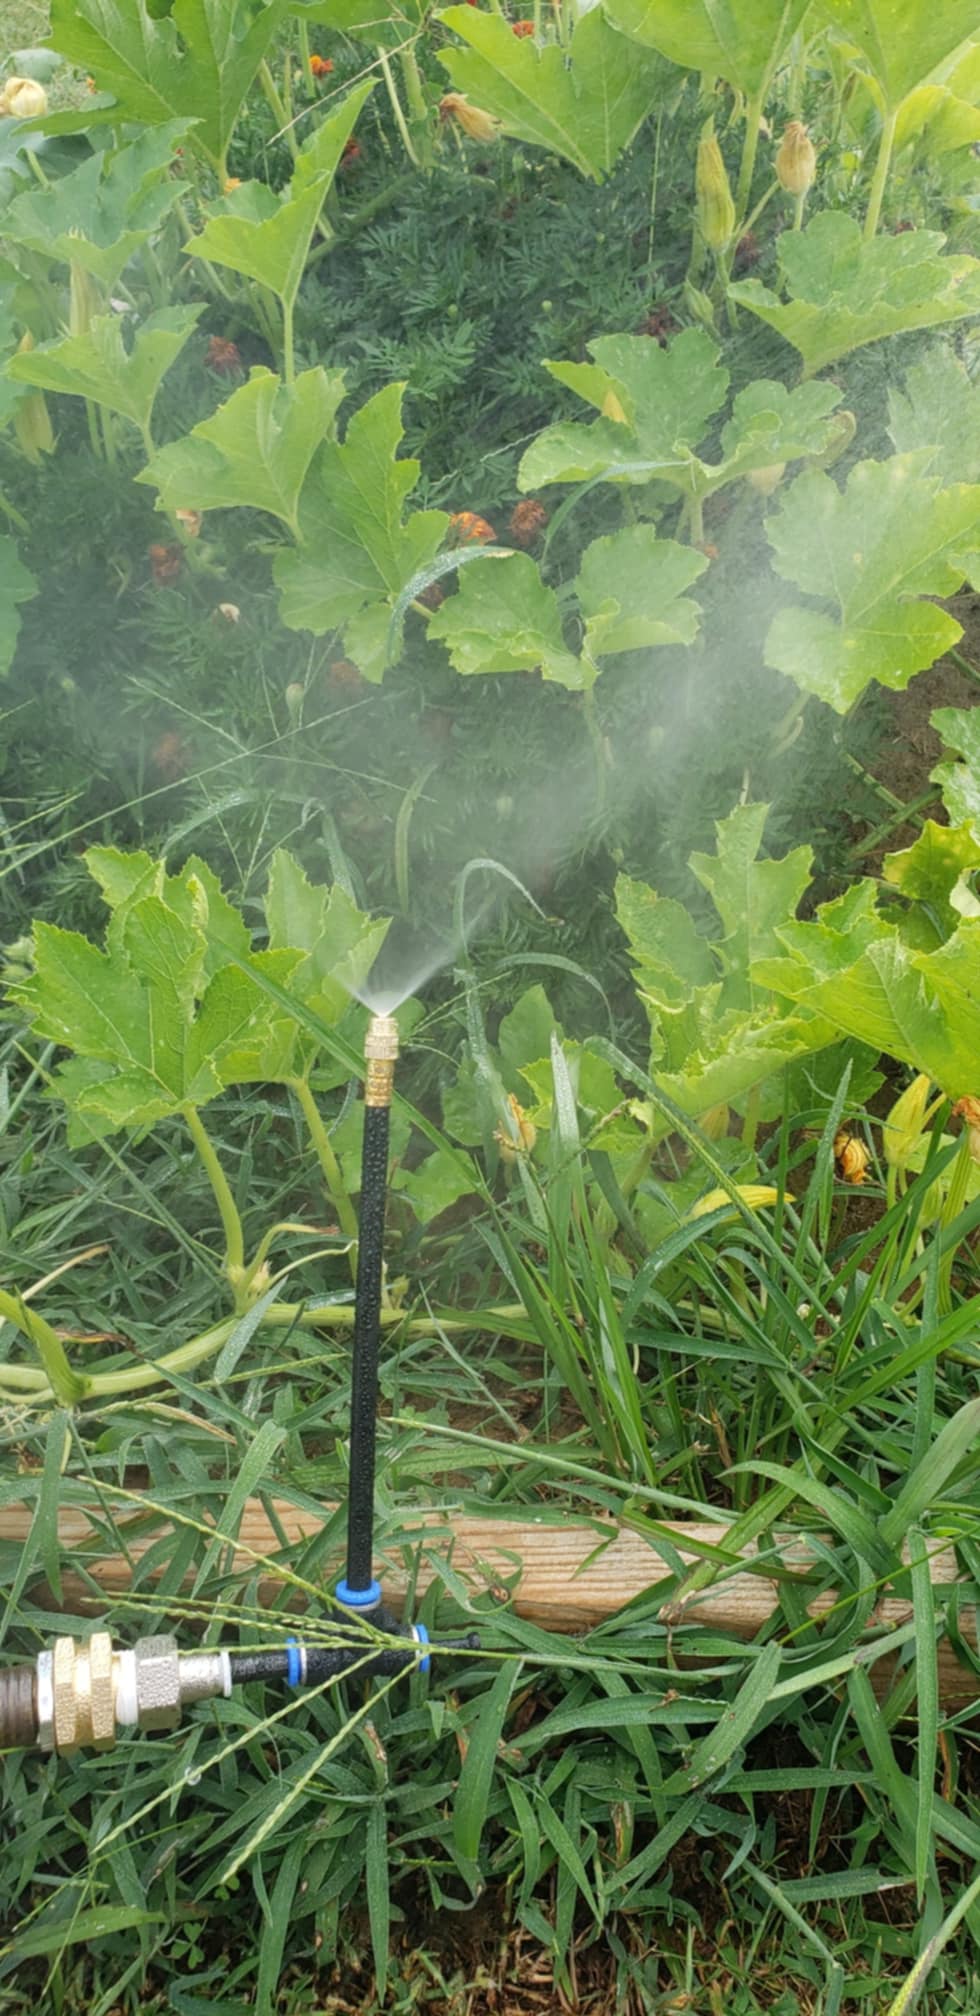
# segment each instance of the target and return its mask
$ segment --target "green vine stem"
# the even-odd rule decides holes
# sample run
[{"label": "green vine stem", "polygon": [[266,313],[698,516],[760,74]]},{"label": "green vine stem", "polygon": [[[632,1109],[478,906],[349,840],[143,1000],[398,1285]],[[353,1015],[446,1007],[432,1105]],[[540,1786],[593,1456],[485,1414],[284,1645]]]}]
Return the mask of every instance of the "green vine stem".
[{"label": "green vine stem", "polygon": [[[68,1404],[78,1399],[100,1400],[135,1393],[166,1381],[171,1374],[186,1374],[219,1351],[233,1333],[241,1316],[227,1317],[198,1336],[147,1363],[134,1365],[130,1358],[115,1360],[80,1377],[72,1372],[56,1334],[15,1298],[0,1294],[0,1311],[43,1351],[36,1326],[48,1336],[61,1363],[56,1385],[54,1359],[45,1359],[45,1372],[26,1366],[0,1362],[0,1396],[42,1407],[56,1399]],[[436,1311],[425,1319],[407,1318],[403,1309],[382,1310],[380,1320],[385,1330],[403,1326],[406,1337],[432,1336],[435,1331],[458,1335],[476,1332],[523,1335],[527,1317],[523,1304],[512,1304],[471,1312],[462,1317]],[[354,1304],[320,1305],[274,1304],[261,1315],[260,1329],[317,1329],[352,1330],[355,1317]]]},{"label": "green vine stem", "polygon": [[301,1108],[320,1165],[329,1199],[336,1213],[341,1229],[353,1242],[352,1267],[355,1261],[359,1230],[358,1219],[345,1184],[338,1161],[309,1083],[306,1079],[296,1078],[289,1082]]},{"label": "green vine stem", "polygon": [[244,1271],[244,1241],[241,1219],[229,1184],[216,1151],[197,1110],[191,1105],[182,1108],[185,1120],[202,1164],[208,1176],[221,1219],[226,1241],[225,1272],[235,1289],[236,1308],[241,1306],[241,1278]]},{"label": "green vine stem", "polygon": [[257,73],[262,89],[278,123],[281,136],[285,138],[294,162],[297,158],[299,149],[288,110],[280,94],[267,61],[263,60]]},{"label": "green vine stem", "polygon": [[0,1316],[23,1334],[35,1348],[44,1366],[43,1373],[32,1368],[10,1367],[11,1372],[31,1372],[31,1385],[43,1391],[45,1397],[69,1406],[86,1397],[91,1391],[91,1379],[77,1374],[71,1367],[61,1339],[44,1319],[29,1309],[21,1298],[0,1290]]},{"label": "green vine stem", "polygon": [[416,169],[422,166],[414,146],[398,93],[388,56],[385,51],[378,46],[376,52],[384,80],[387,93],[403,145],[410,161]]},{"label": "green vine stem", "polygon": [[415,128],[418,141],[420,165],[427,172],[432,164],[432,142],[429,124],[429,114],[417,58],[413,47],[409,46],[401,54],[401,70],[412,123]]},{"label": "green vine stem", "polygon": [[767,76],[757,93],[746,101],[746,129],[736,197],[736,216],[735,239],[741,236],[748,211],[757,152],[769,80]]},{"label": "green vine stem", "polygon": [[864,237],[870,240],[876,233],[880,218],[882,203],[893,152],[899,107],[895,107],[886,116],[883,123],[867,212],[864,227]]}]

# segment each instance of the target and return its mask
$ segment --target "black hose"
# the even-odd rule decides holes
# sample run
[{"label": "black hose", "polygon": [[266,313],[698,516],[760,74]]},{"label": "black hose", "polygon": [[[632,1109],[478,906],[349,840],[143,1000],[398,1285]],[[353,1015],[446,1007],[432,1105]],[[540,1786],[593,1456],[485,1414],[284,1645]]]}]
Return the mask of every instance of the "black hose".
[{"label": "black hose", "polygon": [[[419,1662],[420,1656],[457,1650],[472,1651],[479,1648],[479,1639],[474,1633],[463,1637],[422,1644],[413,1638],[406,1638],[403,1644],[372,1651],[370,1639],[366,1638],[362,1646],[325,1647],[307,1646],[302,1651],[302,1678],[306,1685],[317,1685],[357,1669],[357,1674],[393,1674],[409,1670]],[[296,1654],[283,1650],[262,1652],[231,1652],[230,1657],[231,1678],[235,1685],[264,1681],[290,1681],[297,1662]]]},{"label": "black hose", "polygon": [[351,1593],[364,1592],[372,1587],[376,1429],[381,1298],[390,1110],[386,1105],[366,1105],[364,1116],[355,1320],[353,1337],[346,1587]]}]

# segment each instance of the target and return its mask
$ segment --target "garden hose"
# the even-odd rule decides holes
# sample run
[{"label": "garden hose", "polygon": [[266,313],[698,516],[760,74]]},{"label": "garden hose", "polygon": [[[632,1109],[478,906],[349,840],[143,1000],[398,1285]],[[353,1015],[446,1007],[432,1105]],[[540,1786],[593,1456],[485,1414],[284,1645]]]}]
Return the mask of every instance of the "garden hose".
[{"label": "garden hose", "polygon": [[36,1747],[65,1756],[83,1748],[112,1749],[118,1730],[169,1731],[178,1727],[185,1705],[230,1696],[234,1686],[262,1681],[310,1688],[350,1675],[428,1673],[432,1653],[474,1650],[479,1642],[474,1636],[430,1644],[425,1626],[396,1627],[404,1643],[372,1647],[372,1641],[334,1646],[304,1645],[293,1639],[276,1651],[236,1651],[223,1648],[181,1653],[174,1635],[157,1634],[139,1639],[132,1648],[115,1647],[110,1634],[102,1630],[81,1641],[62,1635],[31,1662],[0,1670],[0,1749]]}]

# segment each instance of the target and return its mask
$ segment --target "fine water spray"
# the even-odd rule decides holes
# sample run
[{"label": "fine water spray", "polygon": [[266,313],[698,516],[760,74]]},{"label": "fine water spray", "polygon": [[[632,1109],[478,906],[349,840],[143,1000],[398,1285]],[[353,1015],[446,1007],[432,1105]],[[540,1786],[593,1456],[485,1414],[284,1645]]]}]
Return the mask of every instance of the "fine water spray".
[{"label": "fine water spray", "polygon": [[63,1635],[29,1662],[0,1669],[0,1748],[31,1747],[66,1755],[81,1748],[110,1749],[119,1729],[170,1730],[178,1725],[186,1704],[229,1696],[234,1687],[260,1681],[296,1688],[317,1687],[348,1677],[429,1673],[432,1656],[474,1651],[480,1643],[475,1636],[430,1642],[424,1625],[401,1622],[384,1608],[380,1583],[374,1578],[374,1498],[381,1311],[390,1111],[398,1049],[398,1027],[392,1013],[373,1013],[365,1036],[364,1121],[352,1365],[346,1567],[334,1591],[332,1643],[306,1643],[291,1637],[277,1650],[181,1649],[175,1635],[156,1632],[127,1648],[115,1645],[109,1632],[99,1631],[82,1641]]}]

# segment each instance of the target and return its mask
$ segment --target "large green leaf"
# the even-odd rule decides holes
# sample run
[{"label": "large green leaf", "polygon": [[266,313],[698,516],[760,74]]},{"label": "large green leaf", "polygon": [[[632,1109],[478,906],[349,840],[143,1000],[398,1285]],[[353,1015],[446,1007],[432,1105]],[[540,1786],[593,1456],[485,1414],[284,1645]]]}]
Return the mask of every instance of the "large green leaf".
[{"label": "large green leaf", "polygon": [[747,804],[716,826],[716,854],[693,856],[690,866],[713,898],[722,926],[722,937],[710,941],[700,934],[682,905],[623,875],[616,880],[616,914],[629,942],[637,987],[650,1021],[653,1063],[658,1081],[686,1112],[699,1113],[719,1103],[737,1101],[790,1063],[833,1041],[832,1024],[805,1011],[784,1012],[749,970],[752,959],[782,949],[778,927],[790,921],[809,880],[810,851],[801,847],[780,861],[757,859],[768,807]]},{"label": "large green leaf", "polygon": [[889,388],[889,434],[897,452],[931,451],[923,466],[928,473],[935,472],[943,483],[980,481],[980,388],[971,379],[963,365],[947,345],[938,345],[906,374],[903,391]]},{"label": "large green leaf", "polygon": [[319,215],[343,151],[361,109],[374,86],[370,80],[351,92],[339,107],[323,121],[300,152],[291,181],[280,197],[261,181],[247,181],[226,199],[223,209],[209,217],[201,231],[184,249],[211,263],[226,266],[266,286],[287,304],[295,301]]},{"label": "large green leaf", "polygon": [[955,826],[969,821],[980,836],[980,709],[961,709],[945,708],[934,711],[930,717],[931,726],[938,732],[947,747],[958,752],[961,760],[943,760],[930,774],[931,780],[940,785],[947,814]]},{"label": "large green leaf", "polygon": [[856,44],[881,89],[886,107],[893,108],[978,29],[975,0],[821,0],[821,12],[851,41]]},{"label": "large green leaf", "polygon": [[426,0],[288,0],[287,11],[308,23],[315,23],[337,33],[368,41],[374,48],[399,49],[416,38],[426,16]]},{"label": "large green leaf", "polygon": [[176,0],[166,13],[142,0],[52,0],[51,41],[59,52],[117,99],[121,118],[158,125],[179,117],[196,122],[188,138],[220,166],[246,95],[283,17],[284,0]]},{"label": "large green leaf", "polygon": [[791,297],[787,302],[756,279],[735,283],[728,289],[732,299],[758,316],[798,350],[808,377],[860,346],[890,335],[954,322],[980,313],[980,262],[964,255],[943,256],[944,234],[918,230],[864,239],[858,220],[840,211],[828,210],[818,214],[804,232],[784,232],[778,244],[782,280]]},{"label": "large green leaf", "polygon": [[404,514],[405,501],[417,482],[420,464],[411,458],[395,459],[403,433],[401,406],[405,386],[393,383],[374,396],[350,420],[343,444],[328,439],[320,449],[303,490],[299,512],[300,551],[278,553],[274,565],[282,617],[287,626],[320,634],[332,629],[345,629],[345,647],[366,678],[379,680],[385,671],[388,629],[400,591],[436,554],[448,529],[448,515],[435,510]]},{"label": "large green leaf", "polygon": [[388,932],[390,919],[372,919],[359,909],[340,886],[311,885],[297,861],[282,848],[273,855],[265,904],[270,950],[293,949],[303,954],[289,974],[288,991],[312,1006],[322,1020],[336,1024],[351,1005],[352,995],[362,989]]},{"label": "large green leaf", "polygon": [[718,347],[702,329],[685,330],[664,350],[646,338],[626,335],[596,338],[589,346],[593,364],[547,362],[549,373],[598,410],[601,417],[592,423],[562,422],[544,430],[525,452],[519,472],[519,488],[531,490],[550,483],[607,479],[645,484],[653,478],[671,483],[687,496],[702,499],[751,470],[825,452],[832,437],[831,415],[841,396],[831,385],[803,385],[790,390],[775,381],[755,380],[738,394],[721,437],[721,460],[705,462],[694,451],[728,392],[728,372],[720,365]]},{"label": "large green leaf", "polygon": [[16,353],[5,368],[12,379],[50,392],[68,394],[92,400],[132,421],[146,437],[157,392],[165,375],[184,346],[204,309],[201,303],[156,311],[147,317],[134,334],[130,351],[124,347],[121,319],[116,315],[95,318],[86,331]]},{"label": "large green leaf", "polygon": [[3,218],[4,237],[50,259],[77,264],[109,287],[113,286],[134,252],[152,236],[179,196],[183,185],[172,172],[174,148],[189,129],[186,120],[173,120],[114,152],[95,154],[67,175],[22,192],[6,207]]},{"label": "large green leaf", "polygon": [[15,541],[8,536],[0,535],[0,678],[9,671],[13,658],[20,627],[18,605],[32,598],[38,591],[38,582],[21,560]]},{"label": "large green leaf", "polygon": [[457,593],[444,602],[430,620],[429,636],[446,643],[454,669],[463,676],[539,670],[544,678],[576,690],[591,684],[596,672],[566,648],[557,596],[542,580],[536,565],[529,555],[516,553],[461,571]]},{"label": "large green leaf", "polygon": [[856,465],[843,494],[826,472],[806,471],[788,489],[780,509],[766,520],[777,572],[825,605],[788,607],[777,614],[766,637],[766,662],[844,713],[873,678],[894,689],[903,689],[913,675],[934,663],[963,633],[952,615],[923,597],[947,596],[959,587],[980,549],[980,486],[956,485],[942,490],[939,477],[923,473],[922,458],[912,455]]},{"label": "large green leaf", "polygon": [[575,586],[585,624],[584,651],[589,660],[624,651],[674,644],[691,644],[697,633],[701,609],[684,593],[709,565],[705,556],[696,549],[657,536],[654,526],[642,523],[594,541],[585,551]]},{"label": "large green leaf", "polygon": [[449,49],[438,56],[456,88],[497,119],[507,134],[566,158],[589,178],[600,182],[610,171],[652,107],[656,64],[611,27],[598,7],[579,19],[572,33],[568,56],[554,43],[539,48],[532,39],[515,37],[510,22],[502,15],[458,4],[443,11],[439,19],[468,45],[467,50]]},{"label": "large green leaf", "polygon": [[929,1076],[953,1099],[974,1091],[980,1049],[980,923],[964,923],[936,952],[915,952],[905,945],[897,932],[881,926],[856,958],[854,941],[839,932],[826,932],[820,911],[815,922],[794,927],[791,958],[759,961],[755,977],[863,1042]]},{"label": "large green leaf", "polygon": [[706,75],[723,77],[736,89],[752,97],[764,87],[806,13],[810,0],[604,0],[606,14],[614,25],[644,45],[660,51],[673,62]]},{"label": "large green leaf", "polygon": [[164,508],[216,509],[238,505],[265,511],[281,519],[297,537],[300,492],[318,447],[332,427],[344,393],[343,373],[316,367],[300,375],[289,388],[274,374],[259,366],[219,409],[185,436],[159,451],[135,480],[158,487]]},{"label": "large green leaf", "polygon": [[963,919],[980,917],[980,902],[973,887],[980,862],[980,842],[968,821],[957,827],[941,826],[928,819],[912,846],[886,856],[883,865],[884,880],[896,888],[911,902],[925,905],[935,923],[938,937],[946,937]]}]

